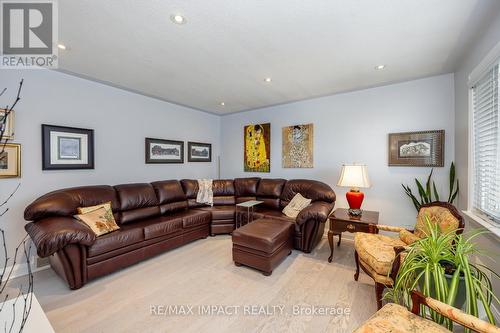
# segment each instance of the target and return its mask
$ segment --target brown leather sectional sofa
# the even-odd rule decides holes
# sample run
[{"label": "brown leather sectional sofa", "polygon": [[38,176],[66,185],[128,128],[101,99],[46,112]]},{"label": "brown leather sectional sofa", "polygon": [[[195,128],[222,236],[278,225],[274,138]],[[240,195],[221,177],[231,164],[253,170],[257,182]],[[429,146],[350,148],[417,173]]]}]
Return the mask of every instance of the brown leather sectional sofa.
[{"label": "brown leather sectional sofa", "polygon": [[[51,266],[68,284],[71,289],[80,288],[89,280],[109,273],[170,249],[207,236],[232,232],[235,225],[236,203],[257,199],[265,202],[256,209],[255,218],[266,217],[294,222],[294,248],[308,253],[316,246],[323,234],[325,222],[335,203],[335,194],[329,186],[318,181],[250,178],[239,178],[232,180],[213,180],[214,207],[196,203],[198,184],[196,180],[171,180],[149,183],[76,187],[51,192],[37,199],[26,208],[24,218],[30,222],[24,227],[36,245],[39,257],[50,257]],[[115,218],[120,227],[117,231],[98,237],[87,227],[73,218],[78,208],[100,204],[110,201]],[[303,210],[295,220],[286,217],[281,211],[298,192],[312,200],[312,204]]]}]

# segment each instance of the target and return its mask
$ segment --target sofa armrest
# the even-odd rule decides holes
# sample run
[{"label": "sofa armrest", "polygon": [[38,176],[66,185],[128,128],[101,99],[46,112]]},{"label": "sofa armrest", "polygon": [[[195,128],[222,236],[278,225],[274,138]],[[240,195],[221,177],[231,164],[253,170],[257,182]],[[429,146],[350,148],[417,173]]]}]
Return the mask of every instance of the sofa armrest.
[{"label": "sofa armrest", "polygon": [[333,207],[332,204],[326,202],[320,201],[316,201],[302,210],[298,215],[296,219],[296,224],[301,225],[309,220],[313,219],[319,222],[324,223],[327,219]]},{"label": "sofa armrest", "polygon": [[89,246],[95,242],[96,236],[92,230],[75,219],[71,217],[50,217],[35,222],[31,222],[25,225],[25,229],[30,236],[36,246],[38,255],[41,257],[47,257],[62,249],[67,245],[72,244],[77,244]]}]

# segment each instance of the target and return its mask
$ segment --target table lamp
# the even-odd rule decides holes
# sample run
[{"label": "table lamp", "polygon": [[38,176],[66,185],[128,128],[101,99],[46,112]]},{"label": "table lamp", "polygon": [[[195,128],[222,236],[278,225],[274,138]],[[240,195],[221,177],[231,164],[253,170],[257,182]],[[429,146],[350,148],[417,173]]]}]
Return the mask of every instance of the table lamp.
[{"label": "table lamp", "polygon": [[350,187],[350,191],[346,193],[346,198],[350,207],[349,214],[353,216],[360,216],[362,213],[361,206],[364,198],[364,194],[358,188],[367,188],[371,186],[368,176],[367,169],[367,165],[362,165],[352,164],[350,165],[343,165],[342,168],[340,177],[337,186],[346,187]]}]

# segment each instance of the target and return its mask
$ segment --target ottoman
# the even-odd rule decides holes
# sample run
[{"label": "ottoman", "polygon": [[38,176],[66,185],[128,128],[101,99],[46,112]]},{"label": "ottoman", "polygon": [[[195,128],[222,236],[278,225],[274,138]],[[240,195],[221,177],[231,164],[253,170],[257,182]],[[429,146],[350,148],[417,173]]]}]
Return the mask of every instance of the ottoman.
[{"label": "ottoman", "polygon": [[272,272],[287,255],[291,254],[294,225],[290,222],[264,218],[258,219],[233,231],[232,235],[233,251],[232,249],[233,259],[236,266],[245,265],[256,269],[262,271],[265,276],[269,276]]}]

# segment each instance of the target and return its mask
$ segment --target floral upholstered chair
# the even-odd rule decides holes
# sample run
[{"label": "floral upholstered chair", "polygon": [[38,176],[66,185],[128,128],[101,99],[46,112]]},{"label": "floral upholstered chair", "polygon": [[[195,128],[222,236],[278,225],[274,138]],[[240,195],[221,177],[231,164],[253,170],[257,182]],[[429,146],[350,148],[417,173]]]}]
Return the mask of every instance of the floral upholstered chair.
[{"label": "floral upholstered chair", "polygon": [[[359,232],[355,234],[355,251],[356,271],[354,278],[357,282],[359,275],[359,270],[360,266],[375,282],[375,290],[378,310],[383,306],[381,300],[383,291],[386,286],[391,287],[398,270],[400,261],[399,253],[403,251],[404,247],[426,236],[428,232],[427,227],[427,220],[438,225],[441,232],[448,232],[455,229],[460,234],[463,230],[463,219],[456,208],[451,204],[444,202],[435,202],[422,205],[418,213],[416,221],[415,230],[410,230],[400,227],[381,225],[369,225],[370,233],[363,233]],[[380,230],[397,233],[399,236],[393,237],[377,234]]]},{"label": "floral upholstered chair", "polygon": [[481,333],[500,333],[500,329],[493,325],[476,317],[467,314],[458,309],[429,297],[427,297],[417,291],[413,291],[411,295],[412,299],[412,308],[411,312],[403,306],[392,303],[387,304],[359,327],[353,333],[363,333],[410,332],[443,333],[450,332],[444,327],[428,319],[421,317],[420,311],[421,305],[425,305],[440,314],[465,327]]}]

